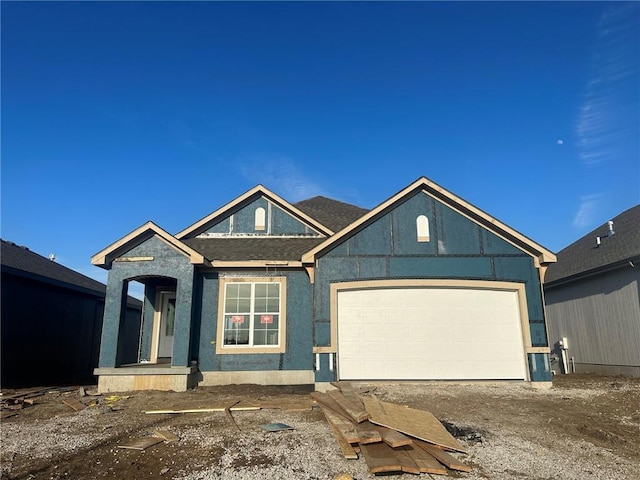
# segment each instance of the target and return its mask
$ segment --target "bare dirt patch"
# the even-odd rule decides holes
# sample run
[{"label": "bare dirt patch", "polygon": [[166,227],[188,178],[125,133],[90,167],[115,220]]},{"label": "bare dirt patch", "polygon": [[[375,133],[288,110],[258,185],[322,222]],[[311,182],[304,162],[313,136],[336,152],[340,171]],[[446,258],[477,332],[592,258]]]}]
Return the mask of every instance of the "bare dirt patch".
[{"label": "bare dirt patch", "polygon": [[[63,397],[75,396],[75,392],[47,394],[34,399],[35,403],[18,411],[18,415],[3,420],[1,427],[1,479],[98,479],[102,478],[199,480],[208,479],[330,479],[342,471],[358,479],[373,479],[363,460],[344,460],[319,409],[303,411],[270,409],[232,413],[240,432],[222,412],[169,415],[146,415],[144,411],[159,409],[205,408],[213,404],[246,400],[262,403],[274,401],[293,402],[307,399],[310,391],[307,387],[268,387],[244,385],[202,388],[182,393],[145,391],[122,394],[122,398],[108,402],[104,396],[93,406],[77,412],[61,402]],[[552,390],[539,390],[525,384],[485,384],[459,385],[443,383],[376,385],[375,395],[380,399],[430,411],[448,427],[469,450],[469,456],[457,456],[474,468],[470,474],[456,474],[462,479],[640,479],[640,379],[583,375],[556,377]],[[169,430],[181,439],[172,443],[161,443],[142,451],[117,448],[128,440],[153,435],[157,429]],[[281,422],[293,426],[294,430],[268,433],[259,426],[272,422]]]}]

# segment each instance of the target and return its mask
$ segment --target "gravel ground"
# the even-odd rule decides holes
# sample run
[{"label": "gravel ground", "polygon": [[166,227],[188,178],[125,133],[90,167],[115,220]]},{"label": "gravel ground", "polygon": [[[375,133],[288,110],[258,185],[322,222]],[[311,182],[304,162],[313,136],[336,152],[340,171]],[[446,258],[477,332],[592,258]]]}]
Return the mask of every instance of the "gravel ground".
[{"label": "gravel ground", "polygon": [[[1,427],[1,479],[85,479],[110,478],[141,480],[163,478],[180,480],[231,479],[331,479],[341,472],[360,480],[373,479],[363,459],[347,460],[343,458],[320,411],[267,410],[234,412],[233,416],[241,431],[237,430],[223,412],[173,415],[146,415],[144,411],[160,408],[199,408],[216,403],[245,399],[255,402],[281,400],[307,400],[309,391],[303,388],[246,385],[197,389],[184,393],[162,392],[129,392],[129,397],[107,403],[103,397],[97,405],[76,413],[62,403],[60,395],[52,394],[39,397],[36,404],[3,421]],[[640,379],[573,375],[556,379],[554,388],[540,391],[525,384],[492,384],[458,385],[450,384],[376,385],[375,395],[380,399],[427,410],[449,425],[470,454],[457,456],[474,469],[468,474],[454,474],[457,478],[478,479],[640,479]],[[122,449],[117,446],[130,439],[152,435],[157,428],[169,430],[181,438],[177,442],[153,446],[144,451]],[[272,422],[281,422],[293,426],[294,430],[268,433],[259,426]]]}]

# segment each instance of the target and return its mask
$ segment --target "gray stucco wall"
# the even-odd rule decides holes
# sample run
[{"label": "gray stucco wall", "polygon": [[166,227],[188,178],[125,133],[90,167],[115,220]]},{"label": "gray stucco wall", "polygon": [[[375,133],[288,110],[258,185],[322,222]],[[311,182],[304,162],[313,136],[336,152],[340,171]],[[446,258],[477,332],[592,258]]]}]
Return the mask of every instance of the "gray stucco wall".
[{"label": "gray stucco wall", "polygon": [[[175,279],[177,292],[176,305],[176,315],[172,364],[178,366],[188,366],[191,356],[190,352],[194,267],[187,257],[169,246],[155,235],[125,253],[128,257],[153,257],[153,261],[121,262],[113,262],[112,267],[109,271],[99,363],[99,367],[116,367],[129,360],[131,352],[123,346],[127,343],[120,326],[122,298],[125,291],[125,282],[135,280],[145,283],[151,277],[161,277]],[[148,352],[150,348],[149,325],[150,318],[147,310],[144,321],[141,346]],[[149,305],[153,302],[147,297],[144,305]]]},{"label": "gray stucco wall", "polygon": [[560,353],[557,342],[565,336],[568,341],[567,355],[574,358],[577,372],[591,372],[640,376],[640,268],[626,265],[622,268],[554,287],[545,289],[546,307],[550,340],[556,354]]},{"label": "gray stucco wall", "polygon": [[285,353],[265,354],[216,354],[216,338],[218,322],[219,278],[217,272],[204,272],[202,276],[202,292],[199,304],[201,315],[199,353],[199,370],[204,371],[230,371],[283,370],[312,370],[312,357],[311,288],[308,276],[304,271],[296,271],[290,270],[267,273],[263,271],[228,272],[219,274],[228,277],[287,277],[286,328],[286,349]]}]

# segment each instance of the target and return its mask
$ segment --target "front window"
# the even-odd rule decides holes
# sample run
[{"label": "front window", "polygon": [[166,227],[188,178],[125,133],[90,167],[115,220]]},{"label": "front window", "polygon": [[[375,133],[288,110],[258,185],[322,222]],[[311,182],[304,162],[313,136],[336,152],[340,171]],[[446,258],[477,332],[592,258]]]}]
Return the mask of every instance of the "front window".
[{"label": "front window", "polygon": [[222,279],[224,297],[222,304],[222,313],[221,317],[222,329],[222,347],[235,350],[243,347],[253,349],[264,348],[273,351],[282,346],[283,324],[283,290],[284,279],[265,278],[261,279]]}]

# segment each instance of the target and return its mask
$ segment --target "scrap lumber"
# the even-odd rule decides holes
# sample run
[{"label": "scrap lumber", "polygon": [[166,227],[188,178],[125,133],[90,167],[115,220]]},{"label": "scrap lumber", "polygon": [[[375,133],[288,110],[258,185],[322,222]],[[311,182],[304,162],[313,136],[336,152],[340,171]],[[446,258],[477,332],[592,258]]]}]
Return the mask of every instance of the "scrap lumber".
[{"label": "scrap lumber", "polygon": [[2,401],[15,399],[20,398],[29,398],[43,395],[47,393],[52,387],[41,388],[43,387],[38,387],[7,395],[3,395],[0,398]]},{"label": "scrap lumber", "polygon": [[401,465],[402,472],[408,473],[415,474],[419,475],[421,472],[420,468],[409,454],[404,446],[393,450],[396,457]]},{"label": "scrap lumber", "polygon": [[359,443],[360,439],[352,422],[331,410],[323,407],[321,409],[328,423],[337,429],[346,440],[351,444]]},{"label": "scrap lumber", "polygon": [[417,446],[404,446],[405,451],[412,459],[419,468],[421,473],[429,473],[443,475],[447,475],[447,470],[444,465],[439,462],[425,450]]},{"label": "scrap lumber", "polygon": [[374,425],[368,421],[363,422],[355,424],[355,428],[358,435],[360,444],[368,444],[373,443],[382,442],[382,438],[380,433]]},{"label": "scrap lumber", "polygon": [[349,415],[338,403],[325,393],[319,392],[312,392],[310,395],[312,399],[316,401],[316,403],[322,407],[325,407],[330,409],[334,412],[348,419],[352,418]]},{"label": "scrap lumber", "polygon": [[277,399],[278,400],[272,400],[260,402],[261,409],[277,409],[281,410],[302,411],[312,410],[311,401],[301,399],[299,400],[285,399],[281,400]]},{"label": "scrap lumber", "polygon": [[154,437],[146,437],[128,441],[128,442],[121,444],[116,447],[120,448],[139,450],[143,450],[164,441],[162,438]]},{"label": "scrap lumber", "polygon": [[412,443],[412,439],[395,430],[382,426],[378,425],[376,428],[380,434],[383,441],[393,448],[409,445]]},{"label": "scrap lumber", "polygon": [[74,398],[63,398],[62,401],[65,404],[70,407],[75,411],[80,411],[85,409],[86,405]]},{"label": "scrap lumber", "polygon": [[0,414],[0,419],[4,419],[17,415],[17,412],[9,410],[2,410]]},{"label": "scrap lumber", "polygon": [[348,441],[338,429],[335,425],[330,422],[328,422],[332,432],[345,459],[358,459],[358,455],[354,449]]},{"label": "scrap lumber", "polygon": [[360,445],[361,451],[369,468],[370,472],[374,474],[387,473],[402,472],[402,466],[398,460],[393,450],[386,444],[382,442],[377,443]]},{"label": "scrap lumber", "polygon": [[179,437],[172,433],[167,430],[157,430],[153,433],[161,438],[162,438],[165,443],[171,443],[179,440]]},{"label": "scrap lumber", "polygon": [[386,402],[367,397],[361,397],[369,414],[372,423],[394,429],[412,437],[441,446],[453,451],[467,453],[463,446],[459,443],[431,413]]},{"label": "scrap lumber", "polygon": [[[212,407],[174,410],[170,409],[162,410],[155,410],[145,411],[146,414],[168,414],[191,413],[201,413],[220,412],[224,412],[228,405],[229,404],[220,404]],[[241,402],[231,407],[229,411],[247,411],[260,410],[261,407],[254,405],[244,401]]]},{"label": "scrap lumber", "polygon": [[456,458],[444,451],[434,446],[422,441],[416,440],[416,445],[421,448],[434,457],[441,463],[450,469],[465,472],[471,472],[471,467],[461,462]]},{"label": "scrap lumber", "polygon": [[370,415],[367,412],[363,407],[363,406],[348,399],[338,390],[331,390],[327,392],[327,395],[333,399],[355,422],[359,423],[364,421],[368,419]]}]

